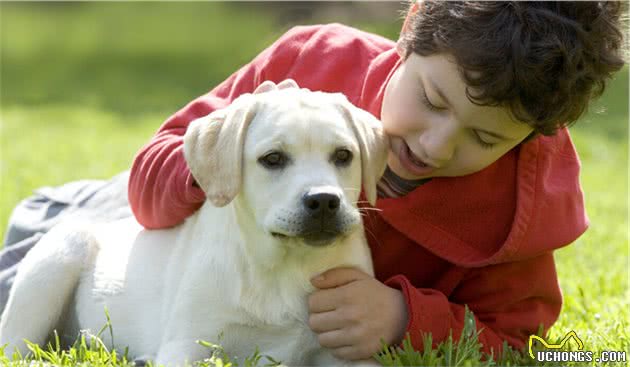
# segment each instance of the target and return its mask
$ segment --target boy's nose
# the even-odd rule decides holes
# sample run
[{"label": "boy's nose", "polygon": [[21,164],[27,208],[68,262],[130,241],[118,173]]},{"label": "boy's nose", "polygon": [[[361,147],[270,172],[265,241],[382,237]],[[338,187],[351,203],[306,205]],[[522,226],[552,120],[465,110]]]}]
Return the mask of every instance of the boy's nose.
[{"label": "boy's nose", "polygon": [[437,129],[426,131],[422,135],[420,140],[428,159],[430,159],[432,163],[441,166],[445,164],[453,158],[454,153],[457,142],[457,134],[455,130],[446,129],[442,128],[443,129]]}]

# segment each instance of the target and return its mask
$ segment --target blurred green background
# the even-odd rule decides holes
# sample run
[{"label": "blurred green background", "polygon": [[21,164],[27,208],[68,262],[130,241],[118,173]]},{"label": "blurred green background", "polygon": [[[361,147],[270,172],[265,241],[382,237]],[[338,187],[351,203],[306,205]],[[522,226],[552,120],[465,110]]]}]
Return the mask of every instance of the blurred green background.
[{"label": "blurred green background", "polygon": [[393,2],[354,3],[228,2],[28,2],[0,2],[1,57],[0,61],[1,141],[0,223],[6,223],[12,207],[39,186],[60,184],[70,180],[85,178],[107,178],[129,166],[134,154],[152,135],[166,118],[196,97],[207,92],[256,55],[294,25],[323,22],[343,22],[395,38],[400,27],[399,12],[400,4]]},{"label": "blurred green background", "polygon": [[[107,178],[129,167],[135,153],[151,136],[165,119],[195,97],[205,93],[251,59],[293,25],[340,22],[396,39],[401,23],[399,2],[277,2],[273,3],[259,2],[118,2],[24,3],[0,2],[1,51],[0,58],[0,100],[1,104],[0,157],[0,237],[12,208],[35,188],[85,178]],[[574,328],[581,337],[587,332],[603,337],[620,334],[614,330],[628,325],[628,73],[627,67],[613,81],[604,96],[571,131],[583,162],[582,180],[592,227],[576,244],[557,252],[558,269],[565,296],[565,310],[556,329],[558,335],[564,335],[566,328]],[[628,331],[619,345],[601,341],[594,344],[602,348],[628,348]]]}]

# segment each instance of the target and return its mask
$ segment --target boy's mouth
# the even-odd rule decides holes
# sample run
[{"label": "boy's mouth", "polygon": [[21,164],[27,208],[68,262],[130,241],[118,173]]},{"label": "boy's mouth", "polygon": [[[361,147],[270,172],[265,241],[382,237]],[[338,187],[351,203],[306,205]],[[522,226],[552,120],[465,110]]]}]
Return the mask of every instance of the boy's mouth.
[{"label": "boy's mouth", "polygon": [[418,176],[424,176],[432,172],[436,168],[424,162],[414,154],[406,143],[401,138],[401,145],[398,153],[399,159],[404,168],[408,170],[411,173]]}]

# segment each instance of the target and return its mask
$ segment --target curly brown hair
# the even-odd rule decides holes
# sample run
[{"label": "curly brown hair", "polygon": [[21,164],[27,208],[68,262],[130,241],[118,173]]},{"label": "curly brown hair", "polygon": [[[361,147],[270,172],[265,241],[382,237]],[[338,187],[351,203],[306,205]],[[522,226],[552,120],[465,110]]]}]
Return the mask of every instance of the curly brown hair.
[{"label": "curly brown hair", "polygon": [[534,2],[442,1],[427,1],[420,3],[420,10],[408,18],[408,31],[401,34],[401,43],[406,56],[413,52],[423,56],[439,53],[449,54],[459,64],[463,79],[468,87],[466,93],[471,102],[480,105],[508,107],[514,118],[531,126],[535,134],[552,135],[558,129],[572,124],[586,111],[589,101],[603,93],[609,78],[624,65],[624,48],[622,32],[623,15],[627,14],[625,2],[539,1]]}]

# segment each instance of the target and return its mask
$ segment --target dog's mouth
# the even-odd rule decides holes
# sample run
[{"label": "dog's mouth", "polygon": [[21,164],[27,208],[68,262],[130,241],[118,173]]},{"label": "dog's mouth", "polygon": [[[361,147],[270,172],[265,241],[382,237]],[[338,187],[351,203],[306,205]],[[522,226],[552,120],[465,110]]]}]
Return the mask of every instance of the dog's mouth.
[{"label": "dog's mouth", "polygon": [[281,240],[290,238],[288,237],[290,236],[281,233],[275,232],[271,232],[271,235],[275,238],[281,239]]},{"label": "dog's mouth", "polygon": [[332,244],[335,240],[339,238],[340,233],[336,231],[325,230],[321,231],[313,232],[306,233],[300,236],[308,246],[321,247],[326,246]]},{"label": "dog's mouth", "polygon": [[340,237],[341,233],[337,231],[327,230],[323,230],[321,231],[312,231],[304,233],[297,234],[293,236],[277,232],[271,232],[272,237],[281,240],[295,239],[304,243],[309,246],[318,247],[323,247],[331,244]]}]

